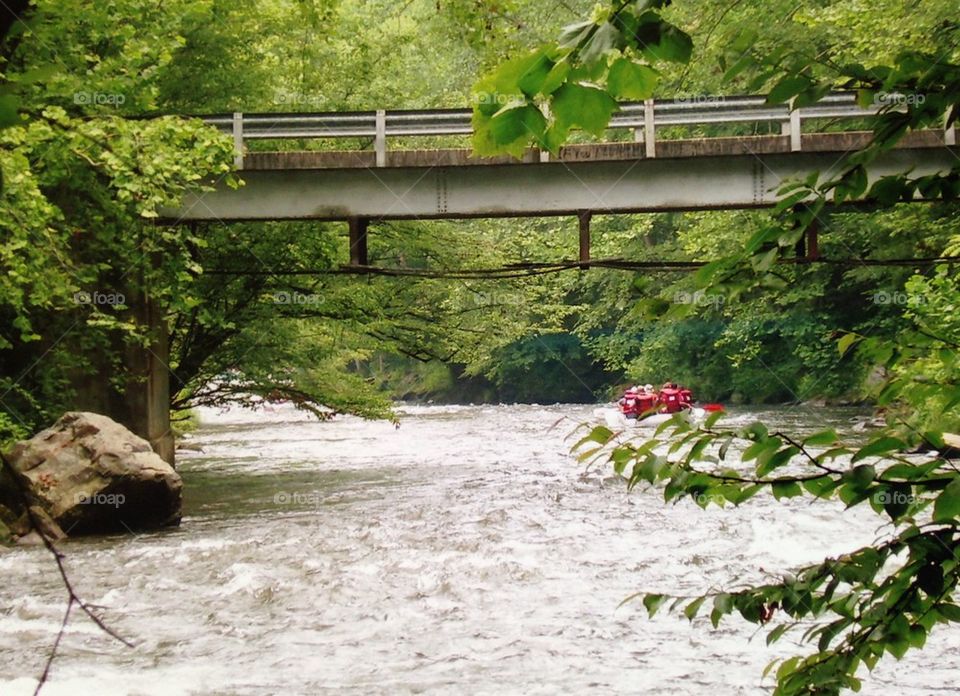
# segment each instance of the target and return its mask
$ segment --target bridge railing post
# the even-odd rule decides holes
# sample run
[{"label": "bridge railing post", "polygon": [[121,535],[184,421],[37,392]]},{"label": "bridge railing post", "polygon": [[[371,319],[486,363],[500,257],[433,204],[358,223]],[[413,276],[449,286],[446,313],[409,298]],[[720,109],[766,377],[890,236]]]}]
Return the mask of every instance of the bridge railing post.
[{"label": "bridge railing post", "polygon": [[243,170],[244,149],[243,136],[243,120],[241,112],[233,112],[232,129],[234,148],[234,165],[237,170]]},{"label": "bridge railing post", "polygon": [[644,101],[644,115],[643,140],[645,144],[645,154],[647,158],[656,158],[656,145],[655,140],[656,136],[655,129],[655,104],[653,99],[648,99]]},{"label": "bridge railing post", "polygon": [[944,118],[944,144],[948,146],[957,146],[956,127],[956,123],[947,124],[949,117],[949,111]]},{"label": "bridge railing post", "polygon": [[800,110],[794,107],[794,103],[791,99],[790,106],[789,133],[790,137],[790,148],[792,152],[798,152],[802,149],[801,126],[801,119]]},{"label": "bridge railing post", "polygon": [[386,167],[386,125],[385,110],[377,110],[375,118],[375,158],[377,167]]}]

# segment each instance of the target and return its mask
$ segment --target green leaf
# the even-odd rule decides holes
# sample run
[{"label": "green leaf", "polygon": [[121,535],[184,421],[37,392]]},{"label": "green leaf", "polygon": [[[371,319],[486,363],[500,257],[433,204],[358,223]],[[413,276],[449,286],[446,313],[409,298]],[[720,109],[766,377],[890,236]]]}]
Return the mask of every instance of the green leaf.
[{"label": "green leaf", "polygon": [[776,261],[779,255],[779,249],[775,247],[762,254],[756,256],[751,259],[751,263],[754,269],[759,272],[763,272],[769,270]]},{"label": "green leaf", "polygon": [[838,350],[841,357],[846,354],[846,353],[853,344],[860,340],[861,337],[857,334],[853,333],[847,333],[837,341]]},{"label": "green leaf", "polygon": [[558,42],[559,48],[574,48],[589,35],[596,25],[591,21],[584,21],[564,27],[559,38]]},{"label": "green leaf", "polygon": [[933,520],[936,522],[943,522],[955,520],[960,513],[960,475],[953,479],[939,495],[936,499],[934,506]]},{"label": "green leaf", "polygon": [[623,99],[632,100],[645,100],[652,97],[659,80],[659,73],[651,67],[636,62],[627,58],[623,57],[615,61],[611,67],[608,75],[607,84],[608,89],[613,96]]},{"label": "green leaf", "polygon": [[494,143],[507,152],[517,157],[521,157],[527,145],[532,140],[541,141],[546,125],[546,120],[536,106],[528,105],[510,106],[499,110],[489,121],[487,129]]},{"label": "green leaf", "polygon": [[920,479],[941,465],[941,461],[937,460],[933,460],[924,464],[902,463],[895,464],[884,471],[882,476],[886,479],[903,479],[909,481]]},{"label": "green leaf", "polygon": [[848,472],[850,481],[855,485],[862,488],[868,485],[874,481],[876,477],[876,469],[871,465],[858,465]]},{"label": "green leaf", "polygon": [[811,80],[807,77],[803,75],[788,75],[775,84],[768,95],[766,100],[769,105],[778,104],[786,102],[799,93],[809,88],[811,84]]},{"label": "green leaf", "polygon": [[838,203],[845,199],[853,200],[862,196],[867,187],[867,176],[865,167],[861,164],[852,168],[842,176],[835,189],[834,201]]},{"label": "green leaf", "polygon": [[765,477],[775,470],[789,463],[792,458],[800,452],[799,448],[793,445],[789,445],[768,456],[766,450],[758,459],[758,465],[756,469],[757,475],[761,477]]},{"label": "green leaf", "polygon": [[808,107],[818,103],[823,99],[823,97],[831,91],[833,85],[828,82],[820,85],[813,85],[797,94],[792,105],[796,109]]},{"label": "green leaf", "polygon": [[764,454],[764,452],[769,451],[770,455],[780,447],[780,440],[772,438],[767,439],[759,440],[747,448],[741,455],[741,460],[745,462],[757,459]]},{"label": "green leaf", "polygon": [[910,646],[909,641],[907,637],[890,637],[886,642],[886,650],[897,659],[901,659],[906,653]]},{"label": "green leaf", "polygon": [[800,496],[803,492],[801,487],[798,482],[789,480],[780,480],[772,483],[772,492],[775,498],[778,500]]},{"label": "green leaf", "polygon": [[790,628],[790,624],[781,624],[775,628],[767,635],[766,639],[766,643],[768,646],[775,642]]},{"label": "green leaf", "polygon": [[789,675],[794,672],[800,660],[800,656],[793,656],[783,661],[777,670],[776,675],[778,680],[783,680]]},{"label": "green leaf", "polygon": [[686,606],[684,610],[684,615],[691,621],[695,618],[701,606],[707,597],[699,597]]},{"label": "green leaf", "polygon": [[715,607],[711,612],[710,616],[710,620],[713,628],[717,628],[724,614],[717,609]]},{"label": "green leaf", "polygon": [[698,461],[703,452],[706,448],[714,439],[714,435],[707,435],[702,437],[696,442],[687,455],[686,459],[688,463]]},{"label": "green leaf", "polygon": [[762,673],[762,678],[766,678],[780,661],[780,658],[775,658],[769,662],[765,667]]},{"label": "green leaf", "polygon": [[702,427],[705,429],[709,429],[713,427],[720,419],[724,417],[725,413],[724,411],[714,411],[708,415]]},{"label": "green leaf", "polygon": [[648,612],[648,616],[652,618],[663,603],[667,596],[660,594],[646,594],[643,599],[643,604]]},{"label": "green leaf", "polygon": [[730,501],[735,505],[739,505],[757,494],[764,486],[760,484],[753,484],[742,489],[736,497]]},{"label": "green leaf", "polygon": [[726,70],[722,78],[722,82],[726,83],[731,81],[738,75],[748,68],[752,67],[756,65],[756,61],[753,55],[746,53],[739,58],[735,63]]},{"label": "green leaf", "polygon": [[859,107],[863,109],[869,109],[874,105],[876,96],[876,90],[870,89],[859,89],[856,93],[856,100]]},{"label": "green leaf", "polygon": [[756,42],[759,36],[759,32],[754,27],[743,27],[730,44],[729,47],[730,50],[738,53],[742,53],[749,50]]},{"label": "green leaf", "polygon": [[939,563],[933,562],[925,565],[918,570],[916,577],[917,586],[931,598],[938,598],[943,591],[944,587],[944,576],[943,569]]},{"label": "green leaf", "polygon": [[837,482],[829,476],[825,475],[814,479],[805,480],[802,483],[803,488],[813,495],[819,498],[826,498],[837,487]]},{"label": "green leaf", "polygon": [[886,436],[878,438],[856,452],[853,456],[851,462],[856,462],[867,457],[883,455],[890,452],[904,450],[907,444],[898,438]]},{"label": "green leaf", "polygon": [[551,106],[556,122],[568,128],[578,126],[584,130],[598,136],[602,135],[608,124],[611,116],[619,107],[617,103],[609,94],[598,88],[569,83],[561,86],[553,95]]},{"label": "green leaf", "polygon": [[933,606],[938,614],[949,622],[960,622],[960,606],[949,603],[939,603]]},{"label": "green leaf", "polygon": [[760,249],[766,244],[775,240],[782,231],[780,227],[776,225],[770,225],[759,230],[750,238],[745,246],[745,253],[752,254]]},{"label": "green leaf", "polygon": [[581,62],[587,64],[593,63],[601,58],[609,51],[616,49],[621,40],[621,33],[614,25],[609,22],[605,22],[597,27],[590,38],[580,49],[579,56]]},{"label": "green leaf", "polygon": [[610,441],[614,434],[612,430],[604,426],[596,426],[591,431],[588,438],[600,444],[605,444]]},{"label": "green leaf", "polygon": [[550,95],[560,87],[566,79],[570,71],[570,64],[565,58],[555,64],[546,77],[540,87],[540,93],[546,96]]},{"label": "green leaf", "polygon": [[638,44],[645,56],[652,61],[664,61],[684,63],[688,63],[692,55],[693,47],[693,42],[690,36],[672,24],[660,20],[655,29],[651,29],[652,22],[643,25],[638,33]]},{"label": "green leaf", "polygon": [[541,52],[537,52],[529,59],[524,71],[519,76],[516,83],[520,90],[525,94],[532,97],[540,92],[555,63]]},{"label": "green leaf", "polygon": [[927,632],[921,625],[912,625],[910,628],[908,637],[911,647],[919,649],[923,648],[926,640]]},{"label": "green leaf", "polygon": [[728,593],[723,592],[718,594],[714,598],[714,606],[716,609],[724,614],[728,614],[734,607],[733,597]]},{"label": "green leaf", "polygon": [[805,447],[810,446],[816,446],[831,445],[835,443],[839,440],[838,436],[835,430],[833,428],[821,431],[809,436],[802,441],[802,443]]}]

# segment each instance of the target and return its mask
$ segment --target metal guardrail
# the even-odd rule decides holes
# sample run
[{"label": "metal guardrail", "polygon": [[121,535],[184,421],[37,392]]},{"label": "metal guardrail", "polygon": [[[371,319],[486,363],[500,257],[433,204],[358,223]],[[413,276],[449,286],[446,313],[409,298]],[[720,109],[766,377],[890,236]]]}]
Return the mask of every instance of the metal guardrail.
[{"label": "metal guardrail", "polygon": [[[470,109],[414,110],[349,112],[249,114],[237,113],[203,117],[203,121],[233,135],[236,153],[234,162],[242,170],[245,140],[372,137],[377,167],[386,166],[387,139],[391,137],[468,135],[473,132]],[[851,119],[874,115],[892,102],[861,108],[857,103],[855,94],[839,92],[826,95],[818,104],[792,110],[788,104],[768,106],[765,96],[704,96],[681,99],[623,103],[611,119],[608,129],[633,129],[635,141],[644,143],[646,157],[656,158],[656,128],[667,126],[757,122],[780,122],[782,134],[790,137],[791,151],[802,151],[801,127],[804,120],[828,118]],[[945,144],[956,145],[956,130],[952,127],[945,132]],[[541,160],[548,160],[548,153],[542,153]],[[895,105],[897,95],[888,95]]]}]

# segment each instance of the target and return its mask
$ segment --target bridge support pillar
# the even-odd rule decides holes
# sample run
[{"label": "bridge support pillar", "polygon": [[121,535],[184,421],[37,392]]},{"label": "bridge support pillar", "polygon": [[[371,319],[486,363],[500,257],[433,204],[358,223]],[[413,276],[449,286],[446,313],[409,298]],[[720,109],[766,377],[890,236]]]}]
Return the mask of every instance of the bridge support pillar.
[{"label": "bridge support pillar", "polygon": [[170,418],[169,336],[160,305],[137,289],[129,287],[123,289],[129,309],[123,316],[145,333],[145,342],[134,340],[116,333],[110,336],[108,345],[88,345],[81,337],[76,344],[76,351],[86,365],[85,369],[74,374],[71,380],[75,393],[72,403],[74,410],[91,411],[108,416],[149,442],[154,451],[173,466],[175,447]]},{"label": "bridge support pillar", "polygon": [[796,243],[795,252],[796,258],[808,261],[816,260],[819,256],[819,220],[813,219],[807,228],[804,236]]},{"label": "bridge support pillar", "polygon": [[581,211],[578,213],[579,227],[579,261],[581,262],[580,269],[586,271],[589,267],[589,263],[591,256],[591,243],[590,226],[592,215],[592,211]]},{"label": "bridge support pillar", "polygon": [[146,327],[148,334],[148,343],[146,347],[138,343],[128,343],[124,362],[128,375],[124,398],[125,414],[110,414],[116,420],[122,422],[134,432],[148,441],[156,453],[173,466],[175,445],[170,420],[170,395],[169,336],[161,309],[156,301],[147,297],[139,297],[134,309],[135,319],[139,325]]},{"label": "bridge support pillar", "polygon": [[360,217],[352,217],[348,219],[349,229],[349,254],[351,266],[365,266],[369,265],[368,260],[367,235],[369,219]]}]

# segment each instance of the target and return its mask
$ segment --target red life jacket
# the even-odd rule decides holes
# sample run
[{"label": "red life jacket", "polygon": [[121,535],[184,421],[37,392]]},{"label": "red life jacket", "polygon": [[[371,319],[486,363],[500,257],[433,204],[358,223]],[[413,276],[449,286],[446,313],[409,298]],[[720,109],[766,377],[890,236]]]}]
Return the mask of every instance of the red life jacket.
[{"label": "red life jacket", "polygon": [[635,416],[642,412],[639,401],[640,396],[635,390],[628,390],[620,400],[620,408],[622,413],[629,416],[631,415]]},{"label": "red life jacket", "polygon": [[638,396],[638,402],[641,414],[642,413],[649,411],[655,408],[657,400],[656,394],[647,393],[643,393]]},{"label": "red life jacket", "polygon": [[681,410],[684,406],[681,396],[681,390],[672,388],[663,388],[659,393],[659,400],[663,411],[667,413],[675,413]]}]

